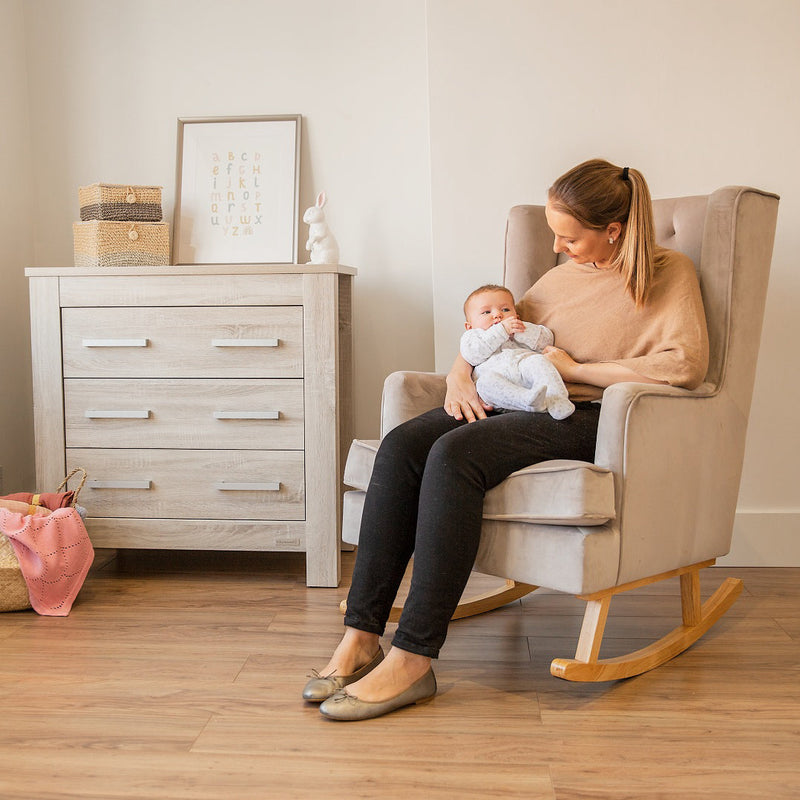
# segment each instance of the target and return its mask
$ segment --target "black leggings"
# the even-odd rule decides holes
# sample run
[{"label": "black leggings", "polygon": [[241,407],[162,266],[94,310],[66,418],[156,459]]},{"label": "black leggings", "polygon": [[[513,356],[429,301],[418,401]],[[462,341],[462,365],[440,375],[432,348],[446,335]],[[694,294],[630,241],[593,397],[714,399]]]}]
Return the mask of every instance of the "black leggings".
[{"label": "black leggings", "polygon": [[379,447],[365,501],[356,561],[344,625],[381,636],[412,553],[414,564],[410,590],[393,643],[398,648],[435,659],[446,637],[448,624],[466,586],[479,546],[484,494],[518,469],[553,458],[593,461],[600,404],[578,403],[574,414],[558,422],[545,413],[518,412],[490,413],[486,419],[470,423],[455,420],[439,407],[390,430]]}]

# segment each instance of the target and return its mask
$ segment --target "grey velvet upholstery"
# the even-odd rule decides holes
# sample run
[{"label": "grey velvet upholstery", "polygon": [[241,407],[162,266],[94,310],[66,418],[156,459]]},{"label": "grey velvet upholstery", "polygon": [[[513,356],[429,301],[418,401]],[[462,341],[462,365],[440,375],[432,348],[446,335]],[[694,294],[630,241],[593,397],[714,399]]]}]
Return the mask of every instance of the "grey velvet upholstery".
[{"label": "grey velvet upholstery", "polygon": [[[778,207],[776,195],[745,187],[725,187],[707,196],[654,201],[658,243],[690,255],[697,268],[708,322],[711,359],[705,383],[695,390],[636,383],[615,384],[604,391],[594,466],[579,462],[546,462],[518,472],[487,494],[481,542],[475,568],[480,572],[575,594],[596,592],[724,555],[730,548]],[[519,297],[544,272],[557,263],[541,206],[516,206],[509,212],[505,252],[505,284]],[[406,419],[441,404],[445,391],[443,375],[402,372],[387,377],[382,400],[381,435]],[[378,442],[353,442],[344,480],[356,490],[344,496],[343,540],[357,544],[362,503]]]}]

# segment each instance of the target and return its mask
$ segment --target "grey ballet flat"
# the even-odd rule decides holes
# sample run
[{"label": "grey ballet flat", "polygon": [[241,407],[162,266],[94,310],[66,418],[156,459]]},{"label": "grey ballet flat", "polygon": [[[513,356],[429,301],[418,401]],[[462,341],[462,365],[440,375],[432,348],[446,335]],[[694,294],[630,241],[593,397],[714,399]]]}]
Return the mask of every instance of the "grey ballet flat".
[{"label": "grey ballet flat", "polygon": [[437,684],[433,671],[429,670],[426,674],[407,689],[389,700],[378,702],[363,701],[343,690],[324,701],[320,707],[321,713],[328,718],[339,721],[357,721],[375,718],[392,712],[403,707],[414,704],[420,704],[431,700],[437,692]]},{"label": "grey ballet flat", "polygon": [[357,681],[375,668],[384,658],[384,651],[381,647],[370,662],[352,674],[344,676],[321,676],[315,669],[303,692],[303,698],[310,702],[322,702],[342,690],[348,685]]}]

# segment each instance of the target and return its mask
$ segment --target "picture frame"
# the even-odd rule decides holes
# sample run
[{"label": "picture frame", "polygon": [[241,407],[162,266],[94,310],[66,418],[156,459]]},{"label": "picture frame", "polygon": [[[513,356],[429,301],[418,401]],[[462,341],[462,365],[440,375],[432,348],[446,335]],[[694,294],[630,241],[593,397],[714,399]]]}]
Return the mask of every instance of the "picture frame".
[{"label": "picture frame", "polygon": [[178,118],[176,193],[173,238],[173,263],[177,265],[204,264],[296,263],[298,258],[301,115]]}]

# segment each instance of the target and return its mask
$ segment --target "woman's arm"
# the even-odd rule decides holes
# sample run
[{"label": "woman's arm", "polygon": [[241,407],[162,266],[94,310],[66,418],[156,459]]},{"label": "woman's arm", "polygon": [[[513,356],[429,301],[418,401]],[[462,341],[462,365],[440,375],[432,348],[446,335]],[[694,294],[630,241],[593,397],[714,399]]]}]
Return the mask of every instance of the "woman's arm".
[{"label": "woman's arm", "polygon": [[485,403],[479,397],[471,376],[473,367],[459,354],[446,378],[447,390],[444,405],[445,412],[458,420],[465,419],[470,422],[486,418],[486,410],[491,410],[492,406]]},{"label": "woman's arm", "polygon": [[605,388],[615,383],[632,382],[662,384],[667,382],[651,379],[615,362],[579,363],[573,360],[569,354],[557,347],[550,346],[543,349],[543,354],[556,368],[565,382],[584,384]]}]

